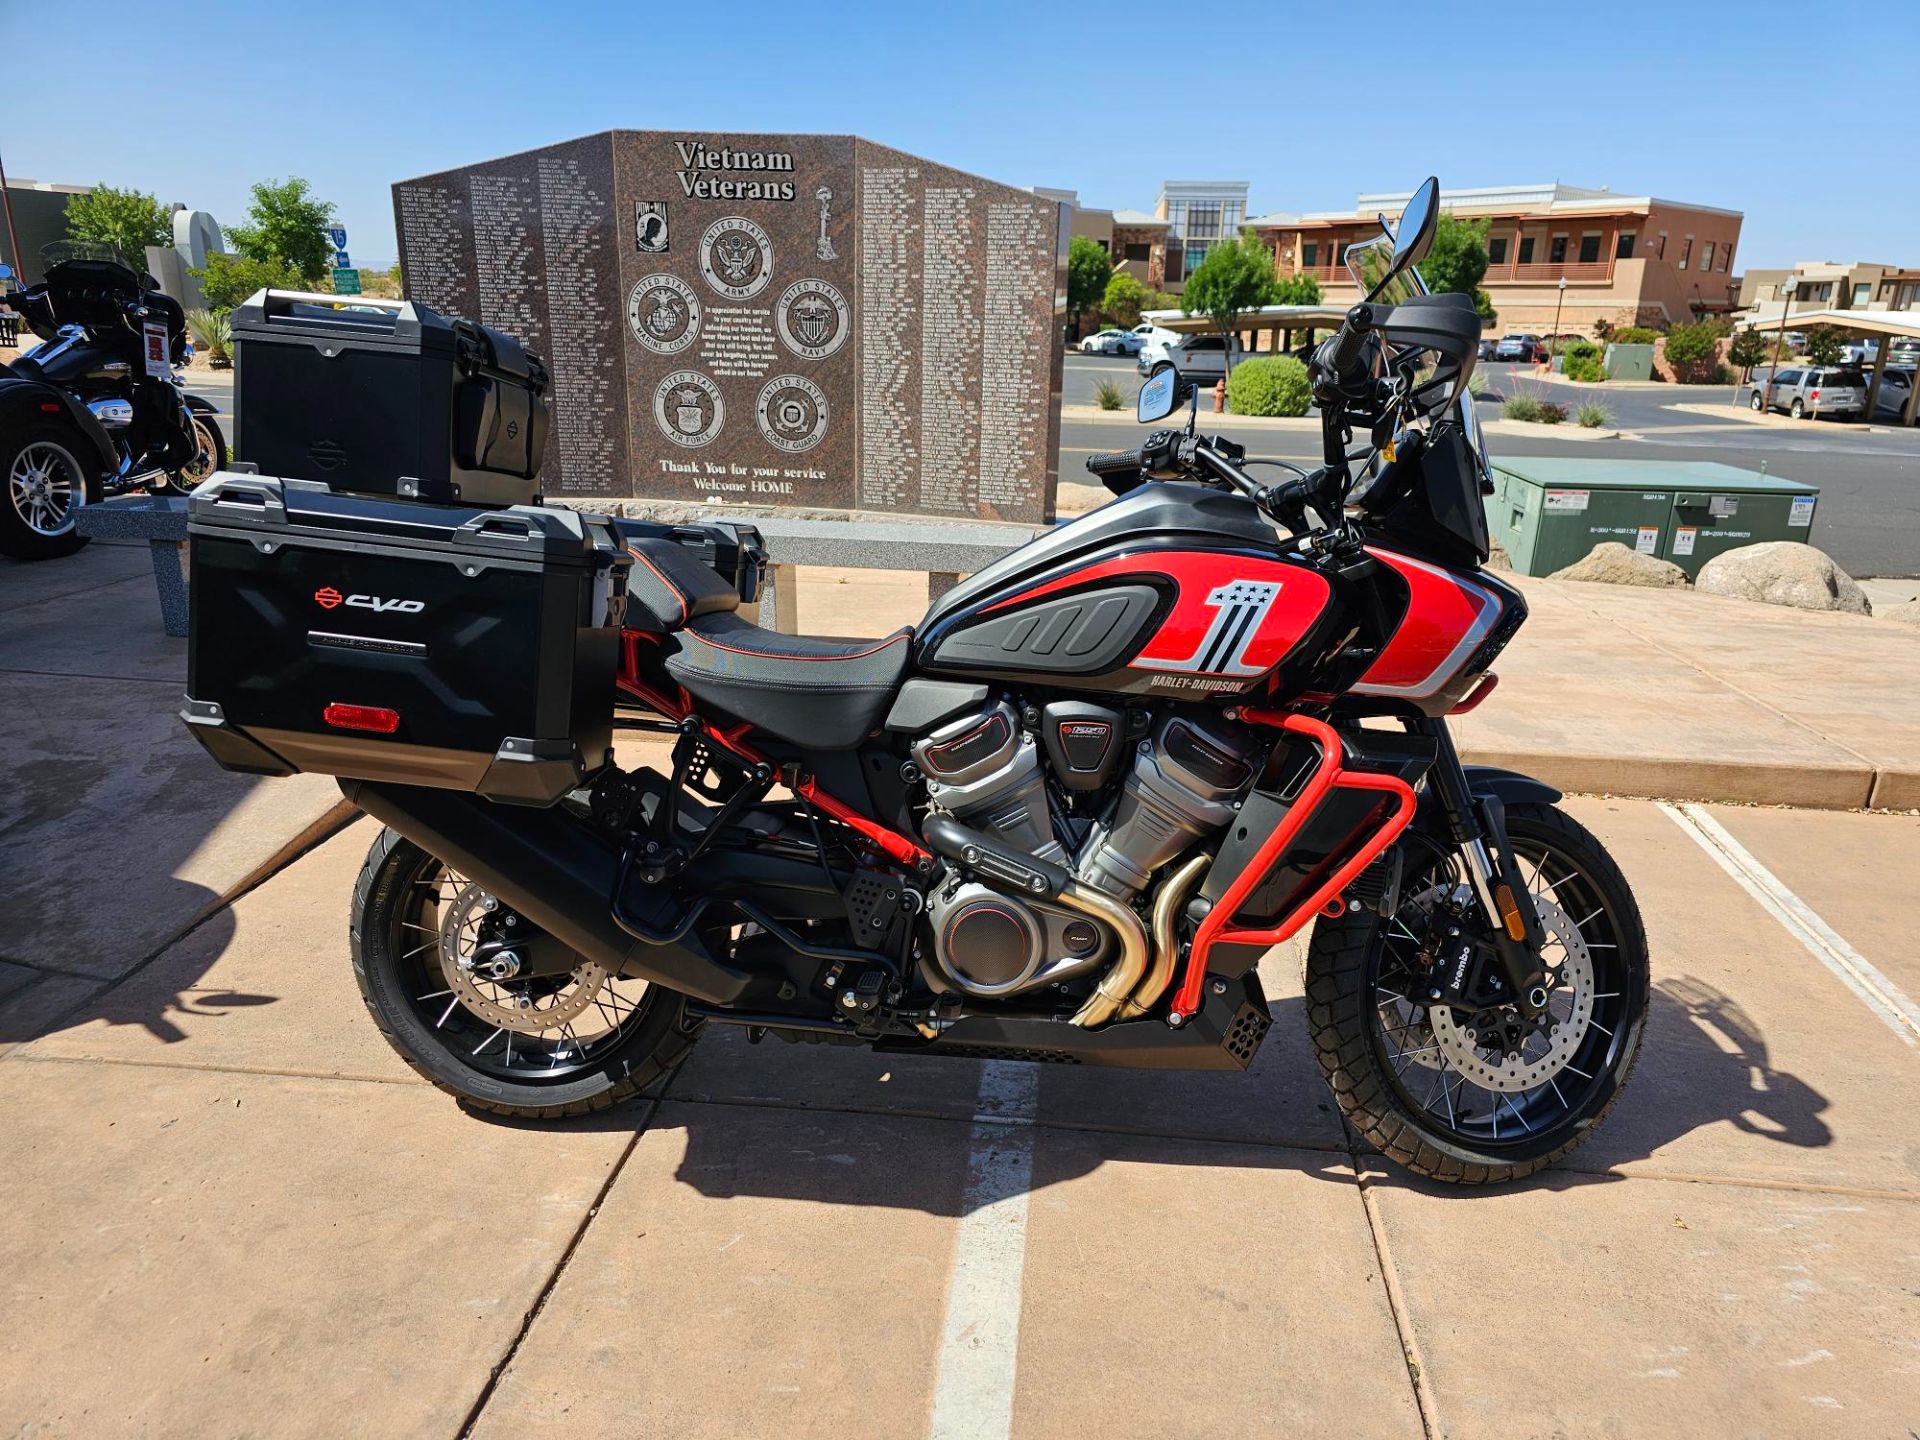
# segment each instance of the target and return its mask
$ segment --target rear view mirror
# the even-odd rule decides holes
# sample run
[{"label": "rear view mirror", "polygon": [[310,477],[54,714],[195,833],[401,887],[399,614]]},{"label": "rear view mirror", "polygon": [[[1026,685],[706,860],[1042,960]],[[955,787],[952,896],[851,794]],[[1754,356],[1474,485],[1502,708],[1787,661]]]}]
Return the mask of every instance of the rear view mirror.
[{"label": "rear view mirror", "polygon": [[1420,263],[1429,253],[1437,226],[1438,212],[1438,183],[1436,177],[1431,177],[1419,187],[1402,213],[1396,230],[1393,268],[1395,274]]},{"label": "rear view mirror", "polygon": [[1149,423],[1169,416],[1179,403],[1177,373],[1169,367],[1154,374],[1140,389],[1137,401],[1137,418],[1140,423]]}]

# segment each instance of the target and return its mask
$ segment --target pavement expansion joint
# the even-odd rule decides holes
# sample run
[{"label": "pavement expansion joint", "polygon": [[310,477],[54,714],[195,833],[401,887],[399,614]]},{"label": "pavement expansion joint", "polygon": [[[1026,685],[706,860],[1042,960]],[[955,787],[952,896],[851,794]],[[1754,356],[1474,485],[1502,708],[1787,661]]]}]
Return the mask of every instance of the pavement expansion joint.
[{"label": "pavement expansion joint", "polygon": [[645,1115],[615,1162],[511,1340],[494,1366],[457,1432],[461,1440],[469,1440],[504,1376],[564,1275],[572,1259],[635,1151],[646,1128],[658,1109],[658,1101],[648,1100]]},{"label": "pavement expansion joint", "polygon": [[0,667],[0,674],[20,675],[65,680],[83,680],[107,682],[117,685],[135,684],[142,685],[162,685],[180,689],[184,682],[179,678],[126,676],[84,672],[58,671],[13,667]]},{"label": "pavement expansion joint", "polygon": [[158,1069],[267,1078],[284,1078],[347,1083],[391,1085],[419,1088],[429,1086],[429,1082],[415,1075],[391,1076],[291,1068],[246,1066],[153,1058],[132,1058],[103,1056],[38,1054],[33,1051],[33,1041],[17,1046],[10,1057],[25,1062],[55,1065],[91,1065],[133,1069]]}]

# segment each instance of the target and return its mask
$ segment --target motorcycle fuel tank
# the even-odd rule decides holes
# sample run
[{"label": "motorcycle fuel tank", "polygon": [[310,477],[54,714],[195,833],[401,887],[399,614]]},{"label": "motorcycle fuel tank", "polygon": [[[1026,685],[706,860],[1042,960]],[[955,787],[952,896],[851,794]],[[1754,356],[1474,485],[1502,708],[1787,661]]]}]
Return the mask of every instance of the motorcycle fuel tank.
[{"label": "motorcycle fuel tank", "polygon": [[942,609],[924,632],[920,663],[927,670],[1102,692],[1195,697],[1240,694],[1265,687],[1269,675],[1289,659],[1315,654],[1326,645],[1336,607],[1330,582],[1311,566],[1280,553],[1262,555],[1174,536],[1162,545],[1105,545],[1068,562],[1005,576],[1000,585],[972,594],[964,607]]}]

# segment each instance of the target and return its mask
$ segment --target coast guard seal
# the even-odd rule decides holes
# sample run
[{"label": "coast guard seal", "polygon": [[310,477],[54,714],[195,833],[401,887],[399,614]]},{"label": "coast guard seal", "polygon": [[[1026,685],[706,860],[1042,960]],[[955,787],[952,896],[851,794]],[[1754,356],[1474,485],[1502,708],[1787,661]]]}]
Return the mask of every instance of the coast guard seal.
[{"label": "coast guard seal", "polygon": [[763,437],[775,447],[788,453],[799,453],[815,447],[825,435],[829,417],[827,400],[821,389],[805,377],[790,374],[773,377],[760,391],[756,404],[756,420]]}]

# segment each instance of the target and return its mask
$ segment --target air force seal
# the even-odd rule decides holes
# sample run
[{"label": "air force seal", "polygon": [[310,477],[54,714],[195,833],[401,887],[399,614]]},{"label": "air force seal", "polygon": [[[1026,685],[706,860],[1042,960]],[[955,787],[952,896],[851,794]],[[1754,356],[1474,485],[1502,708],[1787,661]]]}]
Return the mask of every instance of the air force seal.
[{"label": "air force seal", "polygon": [[656,354],[673,355],[687,348],[698,336],[702,315],[699,302],[691,287],[675,276],[656,272],[640,279],[630,292],[627,314],[631,330],[641,344]]},{"label": "air force seal", "polygon": [[762,227],[746,217],[730,216],[715,221],[704,231],[699,248],[699,261],[702,275],[717,293],[734,300],[750,299],[765,289],[772,277],[773,256],[770,238]]},{"label": "air force seal", "polygon": [[822,359],[833,355],[842,345],[850,332],[850,311],[846,300],[837,289],[823,280],[802,279],[789,286],[774,307],[777,330],[784,344],[798,356],[809,359]]},{"label": "air force seal", "polygon": [[653,412],[657,427],[673,443],[689,448],[705,446],[718,434],[724,422],[725,408],[721,392],[713,380],[698,371],[682,370],[666,375],[655,388],[653,399]]},{"label": "air force seal", "polygon": [[763,436],[770,444],[787,453],[800,453],[815,447],[825,435],[829,417],[827,400],[821,389],[805,377],[790,374],[773,377],[760,391],[756,404],[756,421]]}]

